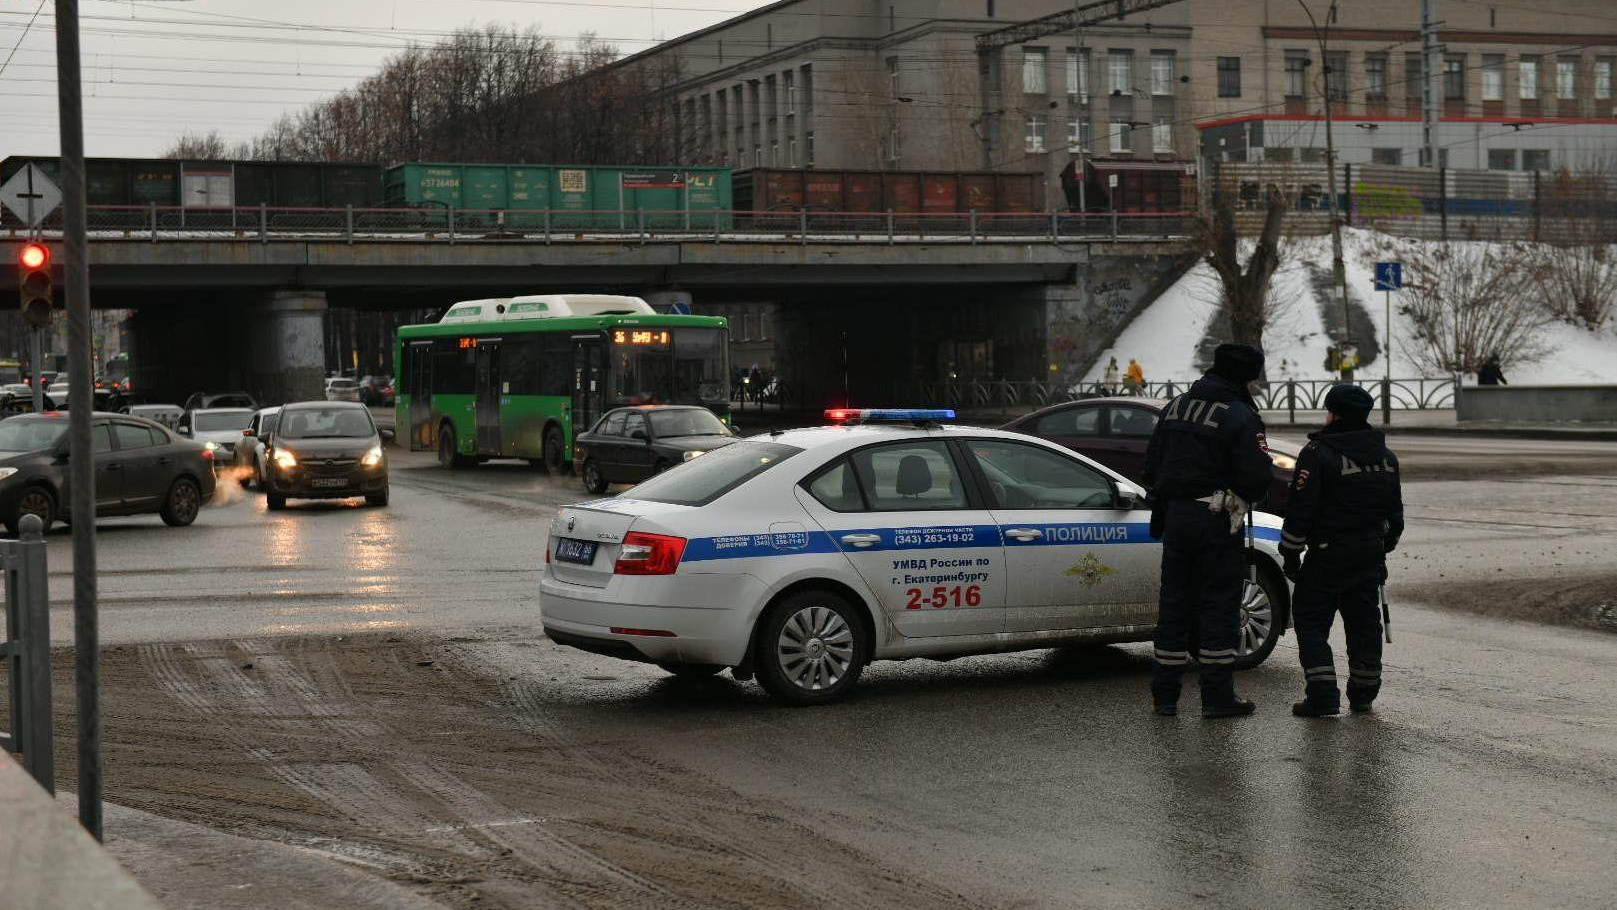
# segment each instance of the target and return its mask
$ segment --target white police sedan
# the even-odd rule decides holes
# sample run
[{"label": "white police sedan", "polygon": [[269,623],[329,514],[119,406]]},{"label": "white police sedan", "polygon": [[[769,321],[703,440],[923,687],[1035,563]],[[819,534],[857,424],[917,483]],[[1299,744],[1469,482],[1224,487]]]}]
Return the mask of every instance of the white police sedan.
[{"label": "white police sedan", "polygon": [[[847,424],[756,435],[699,457],[613,497],[559,509],[550,530],[540,604],[544,629],[551,640],[588,651],[656,664],[679,675],[709,675],[729,666],[738,680],[755,676],[767,691],[788,702],[812,705],[847,694],[869,660],[956,656],[1084,643],[1150,641],[1155,627],[1160,557],[1138,485],[1060,446],[1017,433],[940,424],[952,411],[827,411]],[[1259,513],[1248,554],[1256,570],[1243,599],[1237,668],[1255,666],[1269,655],[1286,626],[1288,591],[1279,567],[1280,518]]]}]

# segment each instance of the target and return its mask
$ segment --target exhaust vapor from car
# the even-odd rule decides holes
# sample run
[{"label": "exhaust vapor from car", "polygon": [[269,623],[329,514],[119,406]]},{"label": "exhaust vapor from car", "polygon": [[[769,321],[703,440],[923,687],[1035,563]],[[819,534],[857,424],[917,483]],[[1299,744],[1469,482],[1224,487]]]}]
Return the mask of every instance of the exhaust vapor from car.
[{"label": "exhaust vapor from car", "polygon": [[208,503],[212,506],[228,506],[247,498],[246,484],[255,478],[255,472],[249,466],[228,465],[219,468],[216,473],[215,493]]}]

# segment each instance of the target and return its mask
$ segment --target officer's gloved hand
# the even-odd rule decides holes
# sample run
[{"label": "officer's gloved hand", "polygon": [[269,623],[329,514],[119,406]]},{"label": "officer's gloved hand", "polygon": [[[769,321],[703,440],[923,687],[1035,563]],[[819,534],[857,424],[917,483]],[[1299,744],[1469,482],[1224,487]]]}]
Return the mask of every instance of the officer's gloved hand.
[{"label": "officer's gloved hand", "polygon": [[1301,553],[1288,550],[1283,553],[1283,570],[1286,577],[1294,583],[1298,580],[1302,564]]}]

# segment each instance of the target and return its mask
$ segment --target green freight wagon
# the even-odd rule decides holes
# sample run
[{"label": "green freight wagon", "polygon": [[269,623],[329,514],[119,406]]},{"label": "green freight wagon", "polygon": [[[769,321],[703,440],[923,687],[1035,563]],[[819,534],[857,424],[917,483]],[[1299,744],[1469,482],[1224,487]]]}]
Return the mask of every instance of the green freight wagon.
[{"label": "green freight wagon", "polygon": [[708,230],[731,227],[731,170],[724,168],[640,168],[595,166],[414,163],[397,164],[385,170],[384,193],[389,206],[440,207],[454,212],[457,229],[536,230],[548,225],[553,230],[634,230],[643,215],[647,228]]}]

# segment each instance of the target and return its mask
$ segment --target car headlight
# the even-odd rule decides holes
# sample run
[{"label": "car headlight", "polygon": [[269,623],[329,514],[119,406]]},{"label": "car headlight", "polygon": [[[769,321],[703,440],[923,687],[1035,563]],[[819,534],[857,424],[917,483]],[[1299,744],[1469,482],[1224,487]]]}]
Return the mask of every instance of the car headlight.
[{"label": "car headlight", "polygon": [[689,461],[705,453],[701,451],[685,451],[682,456],[682,461]]},{"label": "car headlight", "polygon": [[276,450],[273,457],[276,465],[285,468],[292,468],[298,465],[297,459],[292,451],[282,448]]},{"label": "car headlight", "polygon": [[1296,463],[1296,459],[1292,456],[1277,452],[1270,451],[1268,454],[1274,466],[1282,470],[1290,471],[1295,469]]},{"label": "car headlight", "polygon": [[15,467],[5,467],[0,469],[0,480],[3,480],[17,473],[19,469]]},{"label": "car headlight", "polygon": [[216,441],[205,441],[204,446],[205,450],[212,452],[216,451],[221,447]]},{"label": "car headlight", "polygon": [[372,446],[361,459],[361,464],[368,467],[377,465],[381,462],[383,455],[382,449],[380,445]]}]

